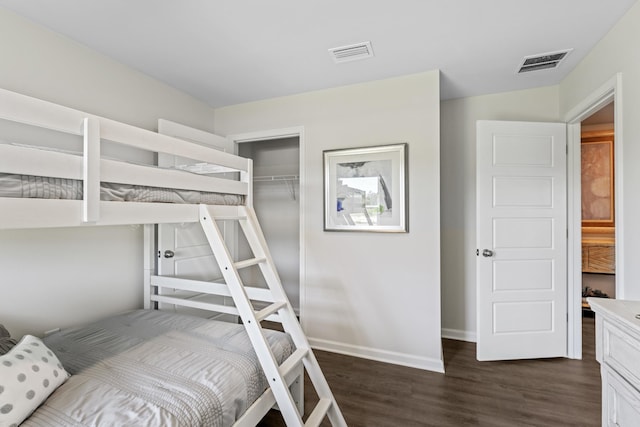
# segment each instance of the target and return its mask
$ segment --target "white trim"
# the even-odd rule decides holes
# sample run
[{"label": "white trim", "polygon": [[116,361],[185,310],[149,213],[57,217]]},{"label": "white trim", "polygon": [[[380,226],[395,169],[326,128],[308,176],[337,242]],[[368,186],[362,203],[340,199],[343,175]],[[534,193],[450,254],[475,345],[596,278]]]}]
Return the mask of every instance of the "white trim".
[{"label": "white trim", "polygon": [[443,359],[437,359],[397,352],[347,344],[338,342],[313,338],[309,337],[309,341],[313,349],[332,352],[371,360],[399,365],[441,373],[445,372]]},{"label": "white trim", "polygon": [[455,329],[446,328],[442,328],[441,333],[442,338],[455,340],[469,342],[477,342],[477,336],[475,331],[470,331]]},{"label": "white trim", "polygon": [[294,127],[253,132],[231,135],[226,138],[234,143],[243,143],[247,142],[280,139],[291,137],[302,137],[304,130],[303,125],[298,127]]},{"label": "white trim", "polygon": [[570,124],[574,123],[578,123],[585,119],[600,109],[611,101],[613,95],[616,95],[615,100],[618,101],[622,83],[622,73],[617,73],[617,74],[592,93],[586,98],[571,109],[565,114],[565,119],[564,121]]},{"label": "white trim", "polygon": [[625,281],[624,276],[625,272],[624,265],[625,260],[624,247],[624,190],[623,170],[624,165],[623,158],[623,110],[622,87],[622,75],[618,73],[614,98],[614,127],[615,143],[614,147],[615,181],[615,186],[614,190],[615,198],[615,214],[616,224],[615,231],[616,243],[615,247],[616,255],[616,279],[615,283],[617,299],[625,299]]},{"label": "white trim", "polygon": [[306,178],[305,161],[305,131],[304,126],[277,129],[230,135],[226,138],[235,144],[237,154],[237,145],[241,143],[279,139],[294,137],[298,137],[299,141],[299,216],[300,220],[299,235],[299,307],[295,309],[296,313],[299,317],[302,329],[306,330],[305,323],[304,308],[306,304],[306,249],[305,238],[306,238],[304,226],[305,222]]},{"label": "white trim", "polygon": [[151,298],[151,277],[155,272],[156,249],[155,240],[155,225],[151,224],[145,224],[143,230],[143,309],[152,309]]},{"label": "white trim", "polygon": [[99,119],[92,117],[88,117],[83,120],[83,189],[84,196],[83,201],[83,221],[89,223],[99,221],[100,187],[100,178],[101,151],[100,124]]},{"label": "white trim", "polygon": [[582,310],[581,306],[582,284],[581,217],[581,196],[580,192],[581,184],[581,154],[580,141],[581,137],[580,122],[567,124],[567,233],[567,358],[582,359]]},{"label": "white trim", "polygon": [[582,359],[582,319],[581,300],[582,288],[581,265],[581,230],[580,170],[580,122],[613,100],[615,104],[614,121],[615,143],[614,147],[615,179],[615,184],[616,282],[616,298],[624,299],[624,262],[623,179],[623,134],[622,119],[623,115],[622,90],[622,74],[618,73],[570,110],[565,116],[565,120],[568,124],[568,155],[567,159],[568,187],[569,194],[567,210],[568,218],[568,332],[568,346],[567,353],[569,358]]}]

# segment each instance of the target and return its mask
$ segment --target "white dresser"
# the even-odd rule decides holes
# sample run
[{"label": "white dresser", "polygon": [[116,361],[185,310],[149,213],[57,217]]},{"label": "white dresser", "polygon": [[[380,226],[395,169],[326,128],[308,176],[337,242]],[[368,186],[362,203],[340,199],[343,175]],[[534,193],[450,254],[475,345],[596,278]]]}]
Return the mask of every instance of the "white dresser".
[{"label": "white dresser", "polygon": [[601,366],[602,388],[602,426],[609,426],[636,427],[640,426],[640,301],[631,301],[595,298],[588,298],[588,302],[596,315],[596,357]]}]

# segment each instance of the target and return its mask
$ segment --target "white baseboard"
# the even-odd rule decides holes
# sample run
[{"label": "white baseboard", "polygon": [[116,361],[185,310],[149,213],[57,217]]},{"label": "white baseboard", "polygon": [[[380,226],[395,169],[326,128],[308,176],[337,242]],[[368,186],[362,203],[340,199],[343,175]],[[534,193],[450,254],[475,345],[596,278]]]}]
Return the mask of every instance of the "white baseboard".
[{"label": "white baseboard", "polygon": [[441,333],[443,338],[451,339],[455,340],[471,342],[477,342],[476,336],[475,332],[460,330],[456,329],[442,328]]},{"label": "white baseboard", "polygon": [[310,338],[309,336],[309,341],[313,349],[326,351],[388,363],[442,373],[444,373],[444,362],[442,358],[435,359],[384,350],[346,344],[332,341]]}]

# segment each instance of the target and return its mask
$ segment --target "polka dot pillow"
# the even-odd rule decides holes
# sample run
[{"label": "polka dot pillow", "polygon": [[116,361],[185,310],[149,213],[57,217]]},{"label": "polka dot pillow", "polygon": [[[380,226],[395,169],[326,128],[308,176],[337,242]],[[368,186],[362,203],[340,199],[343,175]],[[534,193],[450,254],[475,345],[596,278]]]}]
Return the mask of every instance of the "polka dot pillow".
[{"label": "polka dot pillow", "polygon": [[27,334],[22,340],[7,353],[0,357],[0,426],[17,426],[33,412],[56,388],[66,381],[69,376],[54,353],[46,347],[44,343],[38,338]]}]

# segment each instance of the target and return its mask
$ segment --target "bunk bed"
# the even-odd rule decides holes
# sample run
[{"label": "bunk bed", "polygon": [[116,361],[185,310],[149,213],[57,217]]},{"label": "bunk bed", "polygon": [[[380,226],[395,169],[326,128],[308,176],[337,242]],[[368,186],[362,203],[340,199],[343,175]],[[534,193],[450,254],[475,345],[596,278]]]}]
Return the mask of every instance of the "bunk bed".
[{"label": "bunk bed", "polygon": [[[42,344],[59,358],[64,381],[26,421],[24,425],[196,425],[253,426],[277,403],[287,425],[318,425],[327,416],[333,425],[347,426],[282,288],[252,207],[252,161],[204,146],[26,96],[0,89],[0,229],[144,224],[144,310],[122,314],[91,324],[48,335]],[[199,281],[156,275],[155,225],[166,223],[201,223],[222,274],[219,281]],[[233,260],[215,221],[237,220],[245,234],[255,258],[241,261]],[[158,168],[149,161],[139,164],[104,155],[115,147],[128,147],[152,160],[159,152],[185,161],[173,168]],[[239,316],[242,325],[186,316],[158,310],[164,304],[178,305]],[[303,370],[305,367],[321,400],[306,421],[302,422]],[[265,276],[267,287],[244,286],[237,270],[257,264]],[[207,300],[164,295],[167,288],[215,297]],[[285,333],[262,330],[261,321],[267,319],[281,321]],[[39,138],[50,134],[70,136],[73,148],[49,143],[59,136]],[[12,351],[23,351],[26,337]],[[14,130],[17,125],[38,131]],[[30,135],[15,142],[12,136]],[[0,402],[9,394],[5,387]],[[232,382],[233,371],[240,377]]]}]

